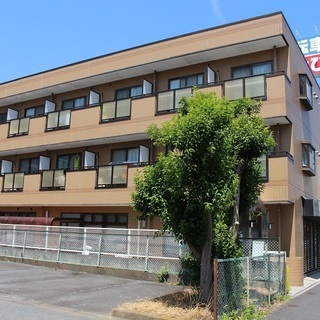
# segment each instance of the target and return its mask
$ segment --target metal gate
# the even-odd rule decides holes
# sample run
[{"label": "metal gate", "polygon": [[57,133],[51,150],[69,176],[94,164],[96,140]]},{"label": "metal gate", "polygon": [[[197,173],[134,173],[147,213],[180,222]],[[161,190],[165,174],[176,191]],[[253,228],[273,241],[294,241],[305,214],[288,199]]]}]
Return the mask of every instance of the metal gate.
[{"label": "metal gate", "polygon": [[316,219],[304,218],[304,273],[308,273],[320,269],[320,220]]}]

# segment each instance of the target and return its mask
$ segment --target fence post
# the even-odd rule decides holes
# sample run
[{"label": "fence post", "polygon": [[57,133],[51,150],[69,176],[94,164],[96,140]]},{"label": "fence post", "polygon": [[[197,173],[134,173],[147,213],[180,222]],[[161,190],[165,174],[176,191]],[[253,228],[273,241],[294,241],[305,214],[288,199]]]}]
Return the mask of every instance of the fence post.
[{"label": "fence post", "polygon": [[148,271],[148,259],[149,243],[149,235],[147,235],[146,245],[146,249],[145,262],[145,271]]},{"label": "fence post", "polygon": [[246,258],[247,262],[247,307],[249,307],[250,301],[250,258],[249,256]]},{"label": "fence post", "polygon": [[14,225],[13,228],[12,245],[13,248],[15,245],[15,241],[16,229],[16,225]]},{"label": "fence post", "polygon": [[218,260],[216,259],[214,259],[213,264],[213,309],[214,319],[217,320],[218,318]]},{"label": "fence post", "polygon": [[99,245],[98,254],[98,258],[97,265],[100,266],[101,256],[102,239],[102,235],[100,232],[99,239]]},{"label": "fence post", "polygon": [[49,232],[48,234],[49,228],[50,227],[46,226],[45,239],[45,250],[49,249],[48,248],[48,238]]},{"label": "fence post", "polygon": [[130,256],[131,247],[130,249],[131,245],[131,230],[129,230],[128,233],[128,238],[127,242],[128,240],[127,251],[127,255]]},{"label": "fence post", "polygon": [[270,258],[270,254],[268,254],[267,257],[268,274],[268,303],[271,304],[271,277],[270,265],[271,263]]},{"label": "fence post", "polygon": [[22,257],[23,259],[25,256],[25,251],[26,243],[27,231],[25,231],[24,234],[23,248]]},{"label": "fence post", "polygon": [[62,234],[60,231],[58,245],[57,258],[57,262],[59,262],[60,258],[61,243],[61,238]]}]

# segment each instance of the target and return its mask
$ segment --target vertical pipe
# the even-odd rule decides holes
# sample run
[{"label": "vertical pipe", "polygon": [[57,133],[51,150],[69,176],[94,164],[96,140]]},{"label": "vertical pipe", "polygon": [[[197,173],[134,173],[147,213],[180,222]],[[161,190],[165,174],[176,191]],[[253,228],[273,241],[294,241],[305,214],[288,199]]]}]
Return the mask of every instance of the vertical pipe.
[{"label": "vertical pipe", "polygon": [[213,309],[214,319],[217,320],[218,318],[218,260],[216,259],[214,259],[213,264]]}]

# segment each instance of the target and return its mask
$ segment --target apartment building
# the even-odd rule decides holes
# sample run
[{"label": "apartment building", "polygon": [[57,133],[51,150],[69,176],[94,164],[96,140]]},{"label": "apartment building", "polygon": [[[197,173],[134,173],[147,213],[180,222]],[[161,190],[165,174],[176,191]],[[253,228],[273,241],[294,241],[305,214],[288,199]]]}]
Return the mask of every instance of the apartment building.
[{"label": "apartment building", "polygon": [[277,145],[263,160],[266,169],[263,175],[266,185],[262,198],[263,216],[250,221],[251,235],[259,237],[280,237],[281,249],[287,253],[291,285],[302,285],[304,273],[320,268],[320,251],[317,247],[320,231],[319,153],[320,148],[319,103],[320,89],[282,13],[275,13],[168,39],[79,62],[0,84],[0,163],[1,173],[0,216],[57,218],[60,225],[137,228],[156,228],[160,226],[159,219],[138,223],[135,212],[130,208],[130,195],[134,188],[133,178],[136,171],[144,165],[154,162],[159,151],[151,143],[144,131],[153,123],[159,125],[172,117],[182,96],[191,96],[193,85],[206,92],[214,92],[231,100],[245,96],[261,100],[263,104],[261,114],[274,133]]}]

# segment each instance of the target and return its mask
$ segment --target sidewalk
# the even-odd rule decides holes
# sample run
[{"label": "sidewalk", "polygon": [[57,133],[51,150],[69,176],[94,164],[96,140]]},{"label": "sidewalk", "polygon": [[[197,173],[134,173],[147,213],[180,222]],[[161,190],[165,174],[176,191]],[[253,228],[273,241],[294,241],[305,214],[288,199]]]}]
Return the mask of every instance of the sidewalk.
[{"label": "sidewalk", "polygon": [[303,286],[295,287],[291,287],[289,294],[291,298],[295,298],[296,297],[310,289],[319,283],[320,283],[320,271],[313,272],[315,273],[310,274],[304,278],[304,282]]}]

